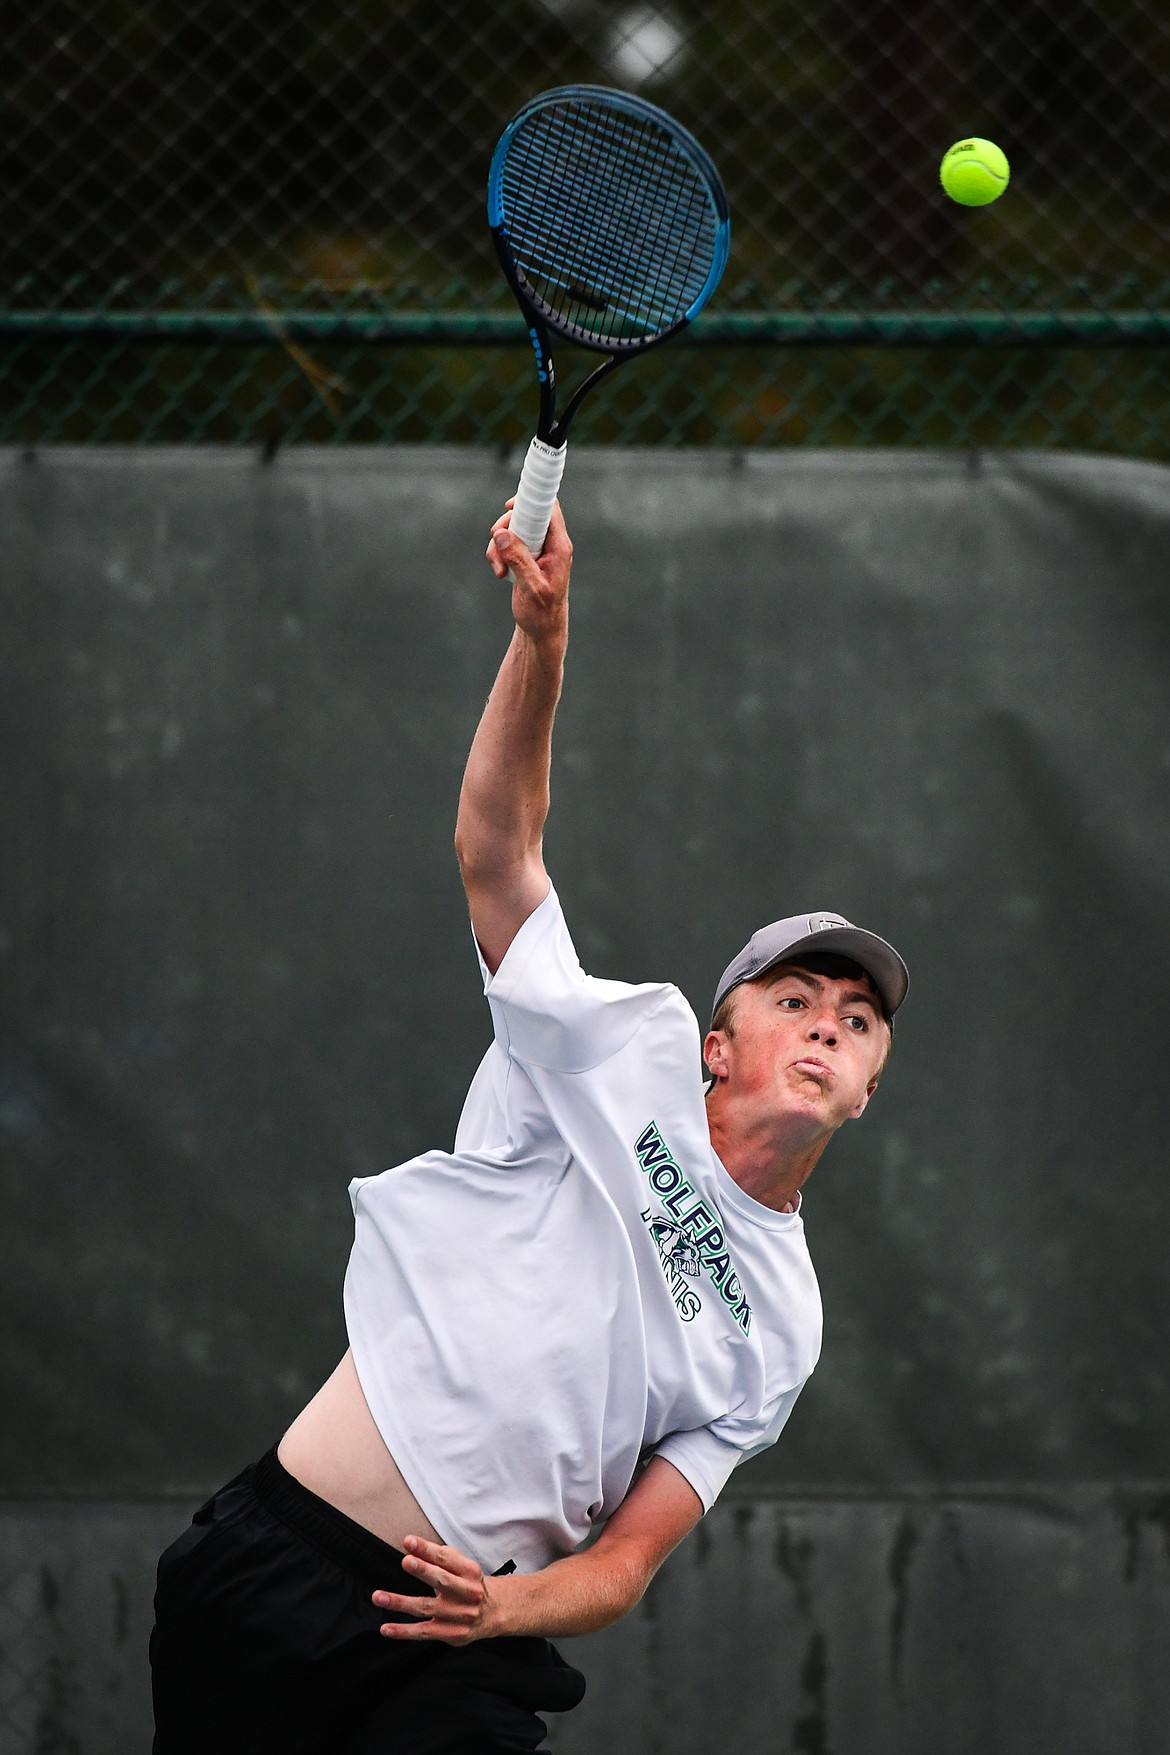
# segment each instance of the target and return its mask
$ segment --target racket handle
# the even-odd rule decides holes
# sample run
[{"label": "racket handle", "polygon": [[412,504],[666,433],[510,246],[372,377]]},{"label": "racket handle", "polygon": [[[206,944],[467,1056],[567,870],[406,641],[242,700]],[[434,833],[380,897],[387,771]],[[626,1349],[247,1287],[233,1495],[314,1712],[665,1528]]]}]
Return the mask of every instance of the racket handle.
[{"label": "racket handle", "polygon": [[534,556],[539,556],[542,550],[564,469],[567,449],[565,444],[555,447],[535,436],[531,442],[523,465],[509,527],[527,546]]}]

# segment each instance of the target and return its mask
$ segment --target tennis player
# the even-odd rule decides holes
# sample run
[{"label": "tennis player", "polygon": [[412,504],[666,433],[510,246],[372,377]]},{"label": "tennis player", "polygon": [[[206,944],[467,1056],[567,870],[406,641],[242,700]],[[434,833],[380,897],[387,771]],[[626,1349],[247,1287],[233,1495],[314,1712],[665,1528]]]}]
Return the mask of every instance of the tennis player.
[{"label": "tennis player", "polygon": [[542,859],[553,723],[565,659],[571,546],[558,508],[539,561],[497,520],[487,554],[498,578],[511,571],[515,631],[470,749],[455,838],[495,1034],[462,1109],[453,1152],[434,1151],[350,1186],[356,1229],[344,1296],[350,1351],[273,1450],[213,1496],[160,1561],[152,1653],[158,1755],[468,1755],[537,1749],[546,1731],[538,1713],[576,1705],[585,1682],[548,1641],[613,1623],[637,1604],[657,1568],[714,1501],[736,1465],[775,1441],[819,1355],[822,1311],[800,1216],[801,1188],[836,1129],[865,1110],[883,1067],[908,977],[887,943],[832,914],[800,915],[761,928],[724,971],[706,1040],[676,987],[597,980],[583,973]]}]

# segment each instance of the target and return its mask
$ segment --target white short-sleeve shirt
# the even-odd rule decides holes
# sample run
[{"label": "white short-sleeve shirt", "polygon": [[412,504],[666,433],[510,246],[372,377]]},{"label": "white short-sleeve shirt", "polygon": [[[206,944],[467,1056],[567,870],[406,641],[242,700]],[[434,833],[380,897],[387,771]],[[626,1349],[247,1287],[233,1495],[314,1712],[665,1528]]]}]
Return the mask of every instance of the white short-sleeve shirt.
[{"label": "white short-sleeve shirt", "polygon": [[494,978],[483,969],[495,1036],[470,1086],[452,1152],[433,1151],[350,1186],[356,1235],[345,1284],[345,1315],[356,1368],[376,1424],[420,1505],[444,1538],[492,1571],[509,1561],[530,1572],[570,1552],[622,1502],[641,1456],[657,1452],[679,1469],[708,1510],[736,1464],[775,1441],[820,1352],[821,1306],[799,1211],[783,1215],[752,1200],[729,1177],[711,1147],[705,1110],[697,1019],[677,987],[600,981],[583,973],[554,890],[515,936]]}]

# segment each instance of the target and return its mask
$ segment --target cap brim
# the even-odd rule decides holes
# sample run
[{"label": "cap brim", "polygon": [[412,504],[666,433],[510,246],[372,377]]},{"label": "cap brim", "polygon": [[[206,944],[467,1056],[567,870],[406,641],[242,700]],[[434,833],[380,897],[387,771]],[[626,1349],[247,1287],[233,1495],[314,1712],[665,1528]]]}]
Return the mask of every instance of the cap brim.
[{"label": "cap brim", "polygon": [[749,979],[755,980],[780,963],[799,960],[801,953],[813,950],[847,956],[867,971],[877,988],[887,1015],[891,1018],[905,999],[909,983],[908,971],[901,957],[884,939],[863,929],[851,926],[828,928],[795,941],[760,967]]}]

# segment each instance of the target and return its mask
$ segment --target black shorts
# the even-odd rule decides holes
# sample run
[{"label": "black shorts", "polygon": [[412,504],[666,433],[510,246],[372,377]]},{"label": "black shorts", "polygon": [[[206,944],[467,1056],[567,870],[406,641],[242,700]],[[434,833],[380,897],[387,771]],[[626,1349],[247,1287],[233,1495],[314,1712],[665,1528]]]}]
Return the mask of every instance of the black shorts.
[{"label": "black shorts", "polygon": [[547,1729],[536,1712],[569,1710],[584,1695],[584,1678],[544,1639],[524,1637],[482,1640],[463,1647],[387,1640],[377,1629],[392,1616],[371,1603],[373,1589],[424,1595],[428,1588],[401,1569],[401,1554],[302,1486],[280,1465],[274,1449],[214,1495],[160,1560],[150,1650],[155,1712],[154,1755],[505,1755],[537,1751]]}]

